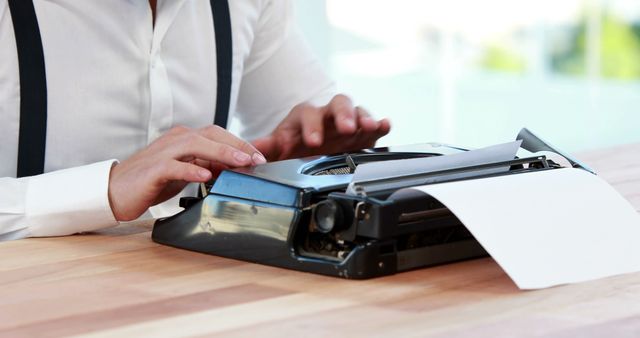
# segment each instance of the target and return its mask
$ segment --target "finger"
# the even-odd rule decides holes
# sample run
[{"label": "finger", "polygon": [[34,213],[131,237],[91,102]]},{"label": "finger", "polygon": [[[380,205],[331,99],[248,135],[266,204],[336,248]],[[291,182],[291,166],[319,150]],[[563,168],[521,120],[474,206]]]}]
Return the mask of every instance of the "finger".
[{"label": "finger", "polygon": [[380,126],[380,124],[374,119],[370,116],[370,115],[364,108],[360,107],[356,107],[356,111],[358,115],[359,125],[360,128],[366,132],[373,132],[377,131]]},{"label": "finger", "polygon": [[253,164],[257,165],[266,163],[266,160],[263,154],[250,143],[241,139],[219,126],[211,125],[197,131],[205,137],[213,141],[226,144],[235,148],[247,154],[251,157]]},{"label": "finger", "polygon": [[217,179],[218,177],[222,172],[222,171],[230,169],[229,167],[218,162],[212,162],[209,167],[208,169],[211,171],[213,180],[214,179]]},{"label": "finger", "polygon": [[361,128],[354,136],[345,141],[344,146],[348,148],[349,151],[359,150],[362,149],[371,148],[375,143],[376,138],[374,133],[369,133],[365,132]]},{"label": "finger", "polygon": [[300,119],[302,127],[303,139],[306,145],[312,147],[317,147],[323,144],[324,138],[324,120],[325,114],[324,110],[308,105],[298,107],[301,109],[301,119]]},{"label": "finger", "polygon": [[218,162],[214,162],[203,160],[197,159],[190,163],[192,163],[201,167],[209,170],[212,174],[212,178],[217,178],[221,172],[230,168],[227,166]]},{"label": "finger", "polygon": [[380,137],[381,137],[388,134],[389,133],[391,128],[391,124],[389,120],[385,118],[377,122],[379,122],[379,127],[377,133],[379,136]]},{"label": "finger", "polygon": [[379,126],[377,130],[373,132],[364,132],[362,129],[360,148],[373,148],[376,144],[379,139],[389,133],[391,125],[387,119],[383,119],[378,122]]},{"label": "finger", "polygon": [[207,169],[201,167],[195,164],[175,160],[171,160],[157,166],[158,170],[158,178],[161,183],[165,184],[171,181],[200,182],[206,182],[212,178],[212,173]]},{"label": "finger", "polygon": [[217,177],[218,176],[220,172],[230,169],[229,167],[220,163],[212,163],[209,168],[209,170],[213,173],[214,177]]},{"label": "finger", "polygon": [[196,159],[190,162],[190,163],[194,164],[198,166],[208,170],[212,172],[221,168],[227,169],[229,167],[218,162],[213,162],[208,160]]},{"label": "finger", "polygon": [[357,128],[357,115],[351,99],[344,95],[336,95],[331,101],[328,106],[329,113],[334,117],[335,125],[338,131],[342,134],[352,134],[356,132]]},{"label": "finger", "polygon": [[356,134],[351,139],[353,144],[358,148],[373,148],[376,144],[379,139],[389,133],[391,127],[390,123],[388,119],[383,119],[378,121],[377,120],[378,127],[375,131],[371,132],[365,132],[364,128],[360,128]]},{"label": "finger", "polygon": [[231,167],[240,167],[252,165],[252,156],[227,144],[213,141],[197,133],[190,133],[185,135],[178,141],[171,144],[167,150],[171,153],[172,158],[177,159],[182,159],[191,157],[199,159],[222,163]]},{"label": "finger", "polygon": [[270,161],[276,160],[280,155],[280,147],[278,147],[278,143],[276,141],[276,137],[272,136],[262,137],[251,142],[255,148],[259,151]]}]

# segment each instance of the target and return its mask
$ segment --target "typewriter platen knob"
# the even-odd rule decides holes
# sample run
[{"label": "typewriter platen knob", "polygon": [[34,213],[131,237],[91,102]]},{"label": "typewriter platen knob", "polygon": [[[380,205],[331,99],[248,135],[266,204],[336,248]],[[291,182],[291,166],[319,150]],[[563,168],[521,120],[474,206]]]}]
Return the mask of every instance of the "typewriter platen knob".
[{"label": "typewriter platen knob", "polygon": [[313,222],[311,222],[311,231],[323,233],[328,233],[334,229],[341,228],[344,218],[342,207],[334,200],[327,199],[316,204],[312,213]]}]

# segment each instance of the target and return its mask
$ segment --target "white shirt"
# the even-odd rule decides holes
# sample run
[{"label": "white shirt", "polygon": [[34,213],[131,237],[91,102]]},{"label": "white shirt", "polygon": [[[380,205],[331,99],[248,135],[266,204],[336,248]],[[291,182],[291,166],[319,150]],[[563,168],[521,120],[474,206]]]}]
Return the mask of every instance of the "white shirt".
[{"label": "white shirt", "polygon": [[[0,169],[0,240],[33,236],[54,236],[93,230],[117,224],[110,209],[107,192],[110,168],[115,160],[127,158],[175,125],[198,127],[213,124],[216,99],[216,50],[210,0],[159,0],[154,28],[148,0],[34,0],[42,38],[47,75],[48,115],[45,174],[16,180],[20,99],[18,61],[12,21],[7,0],[0,0]],[[240,137],[250,140],[268,134],[295,104],[305,101],[322,104],[333,94],[333,84],[325,75],[293,25],[291,2],[283,0],[230,0],[233,48],[233,72],[230,118],[240,122]]]}]

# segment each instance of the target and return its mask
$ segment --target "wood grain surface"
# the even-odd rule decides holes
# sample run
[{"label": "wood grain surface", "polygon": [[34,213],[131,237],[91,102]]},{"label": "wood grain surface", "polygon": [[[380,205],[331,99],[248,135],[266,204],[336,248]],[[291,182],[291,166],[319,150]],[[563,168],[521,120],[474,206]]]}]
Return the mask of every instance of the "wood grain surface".
[{"label": "wood grain surface", "polygon": [[[368,336],[499,337],[636,337],[640,336],[640,273],[626,275],[590,282],[536,291],[520,291],[493,260],[488,258],[435,267],[364,281],[345,280],[253,264],[161,246],[150,241],[151,222],[138,222],[95,233],[59,238],[28,239],[0,244],[0,337],[45,337],[68,336],[111,337],[169,337],[180,336],[203,337],[307,336],[312,337]],[[640,210],[640,143],[586,154],[579,157],[593,167]]]}]

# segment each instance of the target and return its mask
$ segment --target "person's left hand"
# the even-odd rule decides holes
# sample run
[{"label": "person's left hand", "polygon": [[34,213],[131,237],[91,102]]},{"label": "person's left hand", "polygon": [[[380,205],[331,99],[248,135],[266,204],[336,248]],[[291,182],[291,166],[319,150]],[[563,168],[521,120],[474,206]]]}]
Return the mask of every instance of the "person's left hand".
[{"label": "person's left hand", "polygon": [[253,141],[253,145],[270,161],[301,157],[313,155],[337,153],[373,147],[379,138],[389,133],[390,129],[390,122],[386,119],[377,121],[370,116],[367,111],[360,107],[354,107],[350,99],[344,95],[337,95],[326,106],[316,107],[306,103],[300,104],[293,108],[289,114],[276,128],[269,136]]}]

